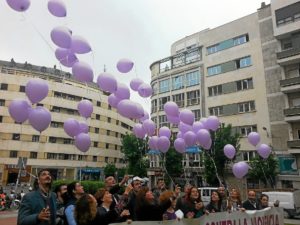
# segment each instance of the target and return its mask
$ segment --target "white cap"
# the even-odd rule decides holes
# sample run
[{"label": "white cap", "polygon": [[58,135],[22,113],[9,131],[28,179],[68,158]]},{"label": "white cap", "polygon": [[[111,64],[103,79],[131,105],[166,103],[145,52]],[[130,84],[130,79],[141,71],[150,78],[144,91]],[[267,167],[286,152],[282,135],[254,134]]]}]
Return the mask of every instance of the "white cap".
[{"label": "white cap", "polygon": [[141,178],[137,176],[135,176],[134,178],[133,176],[133,181],[139,180],[138,181],[144,182],[144,179]]}]

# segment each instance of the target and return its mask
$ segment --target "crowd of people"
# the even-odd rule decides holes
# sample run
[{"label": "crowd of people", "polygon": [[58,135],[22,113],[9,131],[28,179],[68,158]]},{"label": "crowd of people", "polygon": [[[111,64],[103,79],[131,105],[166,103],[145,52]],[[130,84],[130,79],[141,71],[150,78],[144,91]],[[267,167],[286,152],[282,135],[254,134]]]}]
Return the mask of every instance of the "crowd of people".
[{"label": "crowd of people", "polygon": [[228,212],[263,209],[269,207],[268,196],[263,194],[258,200],[254,191],[249,191],[247,199],[243,202],[239,190],[234,188],[229,191],[222,186],[217,189],[212,191],[210,202],[205,206],[202,200],[200,193],[197,187],[187,184],[184,187],[184,193],[181,192],[181,187],[177,185],[171,190],[167,189],[163,179],[158,180],[155,188],[151,189],[146,185],[142,184],[143,179],[136,176],[128,184],[129,178],[126,174],[120,183],[116,183],[115,178],[110,176],[105,179],[105,187],[100,189],[93,195],[85,192],[81,183],[75,181],[69,184],[62,184],[56,187],[53,193],[51,192],[52,178],[50,173],[47,169],[43,169],[38,173],[36,185],[36,189],[23,197],[18,214],[18,225],[41,225],[45,224],[56,225],[92,225],[97,224],[106,225],[112,223],[138,221],[151,221],[174,220],[184,218],[198,218],[211,213],[224,212]]}]

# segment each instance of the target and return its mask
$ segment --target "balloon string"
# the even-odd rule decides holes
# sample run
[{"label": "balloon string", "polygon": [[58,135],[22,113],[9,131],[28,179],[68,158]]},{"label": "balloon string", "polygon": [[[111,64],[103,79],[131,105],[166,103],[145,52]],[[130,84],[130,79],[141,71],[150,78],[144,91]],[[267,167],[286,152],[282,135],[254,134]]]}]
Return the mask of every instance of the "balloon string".
[{"label": "balloon string", "polygon": [[174,180],[173,180],[168,171],[165,164],[166,160],[166,153],[162,154],[159,154],[160,158],[162,162],[162,166],[163,172],[164,170],[167,176],[168,176],[171,181],[171,183],[175,184]]}]

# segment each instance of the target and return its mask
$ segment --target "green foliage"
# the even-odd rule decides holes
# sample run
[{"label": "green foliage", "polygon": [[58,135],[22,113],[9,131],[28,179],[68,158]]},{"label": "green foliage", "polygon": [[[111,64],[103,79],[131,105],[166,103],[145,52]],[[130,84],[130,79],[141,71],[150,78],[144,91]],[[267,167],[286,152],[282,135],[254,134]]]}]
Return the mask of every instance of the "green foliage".
[{"label": "green foliage", "polygon": [[115,165],[113,164],[108,163],[105,167],[104,169],[104,173],[106,177],[111,176],[115,176],[115,174],[117,171],[117,169]]},{"label": "green foliage", "polygon": [[147,171],[145,170],[149,167],[149,163],[146,157],[147,140],[144,140],[136,138],[133,134],[127,134],[123,137],[122,142],[123,147],[122,152],[123,152],[125,156],[125,160],[127,160],[128,164],[128,169],[127,173],[129,174],[136,175],[142,177],[146,176],[147,175]]},{"label": "green foliage", "polygon": [[[85,180],[87,181],[82,181],[80,182],[82,186],[83,186],[86,193],[94,194],[99,188],[103,188],[104,186],[104,182],[100,181],[91,181]],[[72,180],[54,180],[52,186],[52,190],[56,189],[54,188],[61,184],[68,184],[74,181]]]},{"label": "green foliage", "polygon": [[171,177],[179,177],[182,173],[183,168],[182,167],[182,155],[175,151],[174,147],[171,147],[167,153],[166,154],[166,169],[168,173]]},{"label": "green foliage", "polygon": [[248,174],[249,178],[259,180],[263,182],[266,187],[268,184],[269,183],[273,188],[275,185],[275,178],[279,171],[278,172],[279,164],[277,158],[272,154],[266,159],[264,159],[259,156],[257,156],[251,160],[249,164],[251,168]]},{"label": "green foliage", "polygon": [[[225,171],[225,166],[227,161],[231,161],[224,155],[223,149],[226,144],[230,144],[234,146],[238,153],[240,146],[239,142],[240,138],[238,133],[233,134],[232,125],[230,124],[226,126],[222,123],[221,126],[216,132],[211,132],[212,142],[211,150],[204,150],[205,157],[204,158],[204,163],[205,169],[204,176],[207,182],[211,185],[219,185],[219,180],[217,176],[218,173],[219,179],[224,181]],[[216,171],[217,168],[217,172]]]}]

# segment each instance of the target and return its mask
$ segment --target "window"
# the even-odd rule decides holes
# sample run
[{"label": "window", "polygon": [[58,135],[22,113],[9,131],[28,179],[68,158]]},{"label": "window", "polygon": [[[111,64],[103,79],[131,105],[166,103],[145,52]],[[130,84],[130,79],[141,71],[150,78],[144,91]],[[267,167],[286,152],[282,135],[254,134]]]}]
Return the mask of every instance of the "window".
[{"label": "window", "polygon": [[184,84],[183,75],[179,75],[181,76],[174,77],[172,80],[172,86],[173,90],[176,90],[184,88]]},{"label": "window", "polygon": [[98,114],[96,114],[96,120],[100,120],[100,115]]},{"label": "window", "polygon": [[30,152],[30,158],[35,159],[37,159],[37,152]]},{"label": "window", "polygon": [[218,44],[216,45],[214,45],[207,48],[207,53],[210,54],[214,53],[218,51],[219,51],[218,48]]},{"label": "window", "polygon": [[116,125],[119,125],[119,120],[116,120]]},{"label": "window", "polygon": [[25,92],[25,86],[20,86],[19,88],[19,92]]},{"label": "window", "polygon": [[99,133],[99,128],[95,128],[95,133]]},{"label": "window", "polygon": [[97,162],[97,156],[93,156],[93,162]]},{"label": "window", "polygon": [[93,146],[96,147],[98,147],[98,142],[94,142]]},{"label": "window", "polygon": [[51,111],[54,112],[60,112],[60,107],[53,106]]},{"label": "window", "polygon": [[53,122],[55,121],[51,122],[50,126],[53,127],[58,128],[59,127],[59,123],[57,122]]},{"label": "window", "polygon": [[108,163],[108,157],[105,157],[105,162]]},{"label": "window", "polygon": [[107,130],[106,135],[109,136],[110,136],[110,130]]},{"label": "window", "polygon": [[197,90],[193,91],[187,92],[187,104],[188,106],[192,105],[196,105],[200,103],[200,90]]},{"label": "window", "polygon": [[49,142],[52,143],[56,143],[57,139],[56,137],[49,137]]},{"label": "window", "polygon": [[251,151],[247,152],[243,152],[243,160],[245,161],[249,161],[253,159],[253,157],[254,159],[256,155],[255,151]]},{"label": "window", "polygon": [[47,159],[57,159],[57,154],[55,153],[47,153]]},{"label": "window", "polygon": [[251,57],[250,56],[243,58],[239,59],[239,65],[238,63],[237,68],[243,68],[251,65]]},{"label": "window", "polygon": [[209,96],[214,96],[221,95],[222,93],[222,85],[215,85],[217,86],[208,87],[208,90]]},{"label": "window", "polygon": [[63,141],[64,144],[72,144],[72,139],[68,138],[64,138]]},{"label": "window", "polygon": [[201,113],[200,109],[196,109],[198,110],[192,110],[193,114],[194,112],[195,117],[195,121],[197,121],[201,119]]},{"label": "window", "polygon": [[87,159],[87,155],[78,155],[78,160],[82,161],[86,161]]},{"label": "window", "polygon": [[12,137],[13,140],[20,140],[20,134],[14,133]]},{"label": "window", "polygon": [[159,99],[159,109],[160,111],[164,110],[164,104],[168,102],[169,100],[170,102],[170,96],[165,96],[167,97],[163,97]]},{"label": "window", "polygon": [[112,110],[112,109],[111,105],[108,105],[108,109],[111,110]]},{"label": "window", "polygon": [[107,119],[108,124],[109,123],[111,123],[111,118],[109,116]]},{"label": "window", "polygon": [[7,90],[8,88],[8,84],[4,83],[1,83],[0,86],[0,90]]},{"label": "window", "polygon": [[238,103],[238,111],[239,113],[250,112],[255,110],[255,102],[253,101],[248,101],[250,102]]},{"label": "window", "polygon": [[10,158],[17,158],[18,156],[18,151],[10,151]]},{"label": "window", "polygon": [[157,99],[153,100],[151,102],[151,113],[153,113],[157,111]]},{"label": "window", "polygon": [[97,101],[96,105],[99,107],[101,107],[101,102],[99,101]]},{"label": "window", "polygon": [[251,125],[253,126],[244,126],[240,127],[240,132],[241,136],[245,137],[252,132],[256,132],[257,130],[257,126],[255,125]]},{"label": "window", "polygon": [[200,83],[200,72],[198,71],[192,71],[194,72],[187,73],[186,76],[186,87],[197,85]]},{"label": "window", "polygon": [[5,100],[4,99],[0,99],[0,106],[5,106]]},{"label": "window", "polygon": [[115,137],[118,138],[119,134],[118,132],[115,132]]},{"label": "window", "polygon": [[252,78],[247,79],[238,81],[236,81],[237,89],[238,91],[243,90],[244,90],[248,89],[253,88],[253,82]]},{"label": "window", "polygon": [[209,108],[209,114],[211,115],[218,116],[223,115],[223,106],[219,106],[217,107],[213,107]]},{"label": "window", "polygon": [[167,123],[167,119],[166,115],[163,115],[159,116],[159,127],[166,126],[168,127],[169,125],[168,121]]},{"label": "window", "polygon": [[38,135],[33,135],[32,138],[32,142],[39,142],[39,140],[40,136]]},{"label": "window", "polygon": [[239,45],[240,45],[247,42],[248,40],[248,35],[242,35],[244,36],[240,36],[233,39],[233,44],[234,46]]},{"label": "window", "polygon": [[0,116],[0,123],[4,122],[3,121],[3,116]]},{"label": "window", "polygon": [[160,81],[159,84],[159,92],[162,93],[166,92],[170,90],[170,83],[169,85],[170,81],[169,79],[165,79],[167,80]]},{"label": "window", "polygon": [[184,93],[180,93],[182,94],[173,95],[172,98],[174,102],[179,106],[177,107],[184,107],[184,100],[185,102],[184,97]]},{"label": "window", "polygon": [[109,143],[106,143],[106,149],[109,149]]},{"label": "window", "polygon": [[221,73],[221,65],[218,65],[216,66],[209,67],[207,68],[208,76],[219,74]]},{"label": "window", "polygon": [[115,145],[115,150],[118,150],[118,145]]}]

